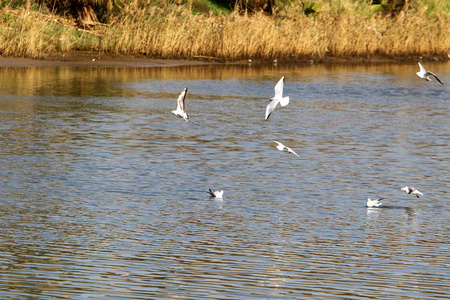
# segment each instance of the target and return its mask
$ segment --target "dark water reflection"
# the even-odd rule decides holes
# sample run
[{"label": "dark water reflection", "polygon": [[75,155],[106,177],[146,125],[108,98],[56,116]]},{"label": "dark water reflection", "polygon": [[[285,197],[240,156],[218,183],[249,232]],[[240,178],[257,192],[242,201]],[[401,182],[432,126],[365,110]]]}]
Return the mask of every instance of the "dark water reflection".
[{"label": "dark water reflection", "polygon": [[[364,66],[352,65],[313,66],[214,66],[163,68],[2,68],[0,96],[1,187],[2,193],[0,224],[0,294],[2,299],[106,298],[133,299],[168,298],[203,299],[440,299],[450,298],[449,245],[449,94],[448,84],[421,81],[415,75],[417,64]],[[276,109],[269,122],[263,120],[265,106],[280,75],[286,75],[285,94],[292,98],[289,106]],[[184,86],[189,86],[187,109],[192,121],[188,123],[172,115],[176,98]],[[450,65],[428,63],[426,67],[438,74],[443,82],[450,83]],[[416,185],[425,195],[420,198],[411,197],[398,190],[404,184]],[[365,198],[386,197],[384,209],[365,209]],[[274,140],[281,141],[295,150],[300,158],[276,150]],[[225,189],[224,201],[209,199],[207,188]]]}]

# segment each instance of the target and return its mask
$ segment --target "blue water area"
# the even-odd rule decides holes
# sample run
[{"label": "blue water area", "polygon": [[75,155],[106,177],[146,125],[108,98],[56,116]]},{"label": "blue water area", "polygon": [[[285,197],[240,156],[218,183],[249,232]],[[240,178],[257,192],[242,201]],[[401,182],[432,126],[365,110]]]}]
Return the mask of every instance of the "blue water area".
[{"label": "blue water area", "polygon": [[[450,123],[450,63],[427,63],[426,67],[435,72],[444,83],[427,82],[417,77],[418,64],[338,65],[213,65],[155,68],[0,68],[0,185],[2,192],[0,204],[0,295],[2,299],[417,299],[450,299],[450,209],[450,153],[449,149]],[[264,120],[265,109],[274,92],[274,84],[285,75],[284,95],[291,97],[289,105],[276,108],[269,120]],[[188,87],[186,110],[191,119],[187,122],[171,113],[183,88]],[[366,209],[366,198],[384,197],[382,208]],[[424,194],[420,199],[399,190],[404,185],[414,186]],[[275,140],[291,148],[301,157],[277,150]],[[210,198],[209,188],[224,191],[223,200]]]}]

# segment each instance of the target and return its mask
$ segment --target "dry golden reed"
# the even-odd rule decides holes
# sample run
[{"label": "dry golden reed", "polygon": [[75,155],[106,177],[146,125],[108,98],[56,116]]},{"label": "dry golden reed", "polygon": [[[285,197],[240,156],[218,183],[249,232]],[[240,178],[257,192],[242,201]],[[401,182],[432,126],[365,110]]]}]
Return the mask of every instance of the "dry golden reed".
[{"label": "dry golden reed", "polygon": [[287,7],[274,16],[268,16],[261,13],[250,15],[234,12],[228,15],[194,14],[184,7],[168,6],[163,8],[157,7],[149,7],[142,9],[131,9],[110,20],[109,26],[99,25],[90,31],[77,30],[69,23],[50,15],[30,10],[4,11],[4,15],[0,29],[0,54],[7,55],[33,57],[43,57],[47,53],[80,50],[89,50],[127,54],[140,54],[164,58],[190,58],[198,56],[216,58],[224,60],[253,59],[269,60],[277,58],[287,60],[302,58],[320,59],[328,57],[362,57],[383,56],[387,57],[410,56],[435,56],[447,58],[450,50],[450,13],[441,10],[431,16],[426,14],[426,8],[410,10],[400,13],[396,18],[386,17],[372,13],[360,13],[353,11],[355,6],[343,7],[340,13],[326,9],[313,16],[306,16],[295,12],[294,8]]}]

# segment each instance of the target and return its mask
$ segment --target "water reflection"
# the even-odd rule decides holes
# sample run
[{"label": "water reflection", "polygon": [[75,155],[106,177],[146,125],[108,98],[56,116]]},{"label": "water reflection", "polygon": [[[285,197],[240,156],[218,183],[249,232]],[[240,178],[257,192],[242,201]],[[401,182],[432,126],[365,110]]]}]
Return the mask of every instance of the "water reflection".
[{"label": "water reflection", "polygon": [[[277,77],[281,74],[285,74],[288,82],[295,79],[305,82],[312,82],[319,79],[324,83],[346,83],[363,84],[369,81],[379,88],[383,89],[382,81],[387,81],[410,86],[422,85],[427,86],[433,86],[433,82],[422,82],[415,74],[418,68],[417,63],[405,64],[336,64],[302,65],[283,64],[273,65],[269,64],[243,65],[213,65],[145,68],[103,67],[80,67],[76,68],[66,67],[8,67],[0,68],[0,78],[3,84],[2,93],[14,95],[55,95],[87,97],[92,96],[106,96],[133,97],[141,95],[138,90],[128,88],[118,83],[137,82],[150,79],[165,80],[180,80],[187,81],[200,80],[215,81],[247,79],[262,80]],[[444,79],[449,76],[449,71],[448,63],[439,63],[427,62],[427,66]],[[437,90],[430,93],[440,92]],[[358,93],[358,89],[353,92]],[[386,93],[390,92],[386,89]]]},{"label": "water reflection", "polygon": [[[2,298],[120,298],[127,299],[170,298],[218,299],[265,298],[283,299],[302,298],[364,298],[417,299],[448,298],[449,210],[447,138],[449,134],[448,87],[421,82],[415,75],[417,64],[406,65],[258,66],[203,66],[176,68],[2,68],[0,74],[3,83],[0,93],[1,185],[2,189],[0,238],[1,290]],[[276,110],[269,122],[264,122],[264,111],[280,73],[287,76],[285,91],[292,98],[289,106]],[[191,87],[187,107],[193,122],[189,123],[172,115],[178,94],[185,85]],[[365,198],[373,195],[384,196],[388,205],[373,210],[365,209]],[[424,196],[417,200],[397,190],[407,183],[424,190]],[[300,159],[276,150],[273,140],[283,141],[299,153]],[[448,64],[428,65],[444,80],[449,74]],[[208,188],[225,190],[223,202],[209,199]]]}]

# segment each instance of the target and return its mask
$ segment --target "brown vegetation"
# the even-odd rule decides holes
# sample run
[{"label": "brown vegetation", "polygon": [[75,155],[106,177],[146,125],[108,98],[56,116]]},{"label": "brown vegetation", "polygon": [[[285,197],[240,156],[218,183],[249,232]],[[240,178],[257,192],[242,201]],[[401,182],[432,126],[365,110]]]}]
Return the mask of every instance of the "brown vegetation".
[{"label": "brown vegetation", "polygon": [[400,12],[394,17],[373,13],[366,7],[359,7],[355,2],[342,0],[338,9],[324,5],[315,8],[313,14],[306,16],[304,12],[305,5],[279,7],[277,13],[271,16],[261,11],[253,14],[234,12],[227,15],[201,14],[194,14],[183,5],[140,6],[136,2],[110,18],[108,24],[95,24],[90,28],[83,29],[77,28],[75,21],[53,15],[45,11],[25,8],[14,10],[7,7],[3,9],[3,16],[0,20],[0,53],[4,55],[39,58],[53,52],[66,52],[78,50],[127,54],[141,54],[153,57],[168,58],[178,58],[209,57],[224,60],[253,59],[268,60],[272,59],[287,60],[310,59],[319,60],[329,57],[362,57],[383,56],[387,57],[424,56],[448,58],[450,47],[450,13],[443,11],[438,11],[431,16],[427,11],[427,6],[420,6]]}]

